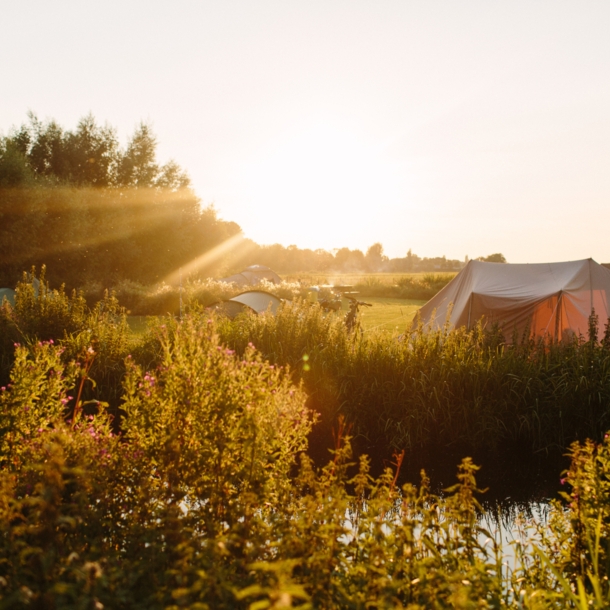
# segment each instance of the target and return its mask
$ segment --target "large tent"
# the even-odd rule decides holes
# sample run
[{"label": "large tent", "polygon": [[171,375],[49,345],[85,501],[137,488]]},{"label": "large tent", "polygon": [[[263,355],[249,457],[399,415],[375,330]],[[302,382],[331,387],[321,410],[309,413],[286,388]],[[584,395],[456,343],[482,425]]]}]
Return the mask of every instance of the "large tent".
[{"label": "large tent", "polygon": [[[514,332],[560,339],[575,335],[588,336],[589,319],[593,309],[599,320],[598,338],[602,338],[606,321],[610,315],[610,270],[589,259],[575,261],[539,264],[507,264],[470,261],[461,272],[434,297],[419,310],[419,318],[425,330],[439,328],[448,322],[450,326],[471,328],[481,320],[487,327],[496,324],[502,329],[507,340],[511,340]],[[416,315],[413,328],[417,327],[418,319]]]}]

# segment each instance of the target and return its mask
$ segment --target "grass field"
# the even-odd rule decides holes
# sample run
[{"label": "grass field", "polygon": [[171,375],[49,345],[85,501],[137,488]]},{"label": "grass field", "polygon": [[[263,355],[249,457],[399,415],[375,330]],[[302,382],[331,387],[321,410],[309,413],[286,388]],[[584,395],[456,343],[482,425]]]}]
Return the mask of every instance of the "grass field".
[{"label": "grass field", "polygon": [[377,297],[369,297],[360,299],[373,305],[371,308],[361,307],[361,325],[365,331],[382,330],[392,332],[397,331],[401,333],[410,326],[416,312],[425,302],[421,300],[407,299],[401,299]]}]

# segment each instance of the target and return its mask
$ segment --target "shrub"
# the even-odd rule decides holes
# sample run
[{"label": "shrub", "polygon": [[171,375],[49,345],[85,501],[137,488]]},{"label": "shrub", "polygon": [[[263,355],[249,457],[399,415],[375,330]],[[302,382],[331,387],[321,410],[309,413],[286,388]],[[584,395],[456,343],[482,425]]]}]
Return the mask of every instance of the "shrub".
[{"label": "shrub", "polygon": [[[330,460],[318,470],[304,452],[313,417],[305,407],[305,392],[291,382],[289,370],[270,364],[247,342],[240,356],[221,343],[213,320],[193,313],[180,322],[169,318],[150,326],[146,339],[156,364],[149,370],[128,357],[123,380],[125,417],[118,435],[103,404],[87,415],[82,397],[71,392],[87,381],[93,360],[71,361],[63,349],[50,341],[16,347],[10,384],[0,391],[0,606],[14,608],[268,608],[277,607],[328,608],[525,608],[606,607],[609,593],[608,574],[610,440],[572,445],[572,463],[565,477],[567,505],[553,503],[548,528],[527,526],[538,537],[515,545],[513,571],[505,567],[506,556],[497,535],[482,527],[474,463],[466,458],[459,467],[457,484],[440,495],[432,493],[425,473],[420,486],[397,484],[404,453],[395,455],[393,465],[374,479],[370,474],[370,460],[364,455],[354,465],[349,435],[340,422]],[[330,351],[333,335],[347,352],[366,349],[367,345],[342,335],[334,318],[320,314],[317,308],[283,308],[275,331],[287,340],[292,354]],[[442,345],[433,337],[413,345],[420,357],[470,344],[460,335]],[[271,317],[258,326],[261,344],[273,338]],[[75,338],[92,358],[96,348],[81,331]],[[116,323],[107,311],[97,317],[110,326]],[[596,355],[597,345],[571,346]],[[299,318],[312,334],[297,333]],[[235,326],[230,328],[234,341],[242,340]]]}]

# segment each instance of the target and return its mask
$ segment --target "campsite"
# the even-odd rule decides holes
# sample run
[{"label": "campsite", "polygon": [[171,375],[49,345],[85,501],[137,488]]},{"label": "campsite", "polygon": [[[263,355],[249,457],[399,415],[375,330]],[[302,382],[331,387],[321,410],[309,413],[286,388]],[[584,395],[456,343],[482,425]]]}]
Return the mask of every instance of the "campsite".
[{"label": "campsite", "polygon": [[610,239],[610,2],[524,2],[361,0],[145,2],[32,2],[6,2],[2,9],[2,121],[0,125],[0,610],[610,610]]}]

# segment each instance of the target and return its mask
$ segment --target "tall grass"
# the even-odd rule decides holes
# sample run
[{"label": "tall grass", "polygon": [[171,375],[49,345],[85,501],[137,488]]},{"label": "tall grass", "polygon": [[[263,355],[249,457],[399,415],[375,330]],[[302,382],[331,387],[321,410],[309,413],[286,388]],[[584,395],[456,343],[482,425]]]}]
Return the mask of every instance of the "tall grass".
[{"label": "tall grass", "polygon": [[[205,307],[221,300],[228,299],[247,290],[261,290],[269,292],[283,299],[290,300],[307,295],[307,287],[295,282],[283,282],[276,284],[264,281],[252,286],[242,286],[212,279],[198,280],[185,279],[182,285],[170,285],[163,282],[155,285],[144,285],[131,280],[123,280],[115,284],[110,291],[120,302],[131,315],[176,315],[180,313],[180,301],[185,308],[190,304],[198,304]],[[103,297],[105,291],[100,284],[93,282],[83,286],[82,294],[91,308]]]},{"label": "tall grass", "polygon": [[[599,439],[610,425],[610,339],[597,343],[595,327],[588,337],[577,337],[568,342],[552,343],[520,337],[507,344],[498,332],[475,327],[472,331],[443,329],[428,333],[419,332],[399,337],[375,332],[350,337],[340,315],[324,313],[318,306],[297,300],[280,308],[278,315],[244,315],[234,321],[219,320],[219,332],[224,343],[243,354],[251,343],[273,364],[289,366],[295,381],[304,383],[310,407],[320,414],[321,422],[312,435],[312,447],[324,456],[332,441],[331,431],[340,415],[350,424],[356,447],[373,455],[378,465],[404,448],[410,456],[435,456],[442,452],[476,455],[521,451],[562,453],[573,440]],[[0,345],[1,383],[6,383],[14,358],[14,344],[33,345],[42,339],[60,342],[67,357],[87,362],[90,370],[81,390],[93,409],[97,400],[111,405],[118,424],[126,356],[130,355],[146,368],[159,365],[161,327],[178,323],[170,317],[150,321],[149,331],[138,337],[130,333],[124,310],[115,296],[108,295],[90,308],[82,294],[67,295],[61,290],[49,289],[42,273],[39,293],[27,279],[19,285],[15,309],[5,306],[0,313]],[[198,303],[216,286],[205,282],[188,285],[185,313],[205,325],[209,316]],[[298,294],[299,285],[275,287]]]},{"label": "tall grass", "polygon": [[374,333],[356,337],[347,336],[340,318],[325,314],[317,307],[298,304],[282,308],[276,316],[244,316],[236,322],[221,322],[221,336],[233,348],[241,352],[250,341],[273,363],[291,365],[297,379],[303,381],[310,397],[310,404],[329,425],[341,413],[352,426],[356,439],[369,449],[387,456],[397,449],[414,452],[452,447],[464,452],[493,451],[509,445],[526,447],[532,451],[566,449],[573,440],[599,438],[610,425],[610,350],[606,344],[582,337],[569,342],[553,343],[522,338],[509,345],[497,331],[488,332],[479,327],[469,331],[444,329],[430,333],[416,332],[409,336],[395,337]]},{"label": "tall grass", "polygon": [[61,346],[64,361],[80,361],[87,369],[86,378],[79,380],[72,393],[74,398],[80,387],[82,401],[88,401],[88,411],[95,412],[100,401],[109,405],[118,426],[119,406],[123,392],[121,381],[125,373],[124,359],[136,348],[137,339],[132,336],[127,323],[125,310],[119,303],[116,297],[107,293],[90,308],[83,294],[74,291],[68,296],[63,288],[53,289],[47,284],[44,266],[38,276],[34,270],[24,277],[17,287],[15,307],[5,306],[0,310],[0,383],[6,384],[15,361],[15,346],[23,346],[31,349],[41,342],[50,341]]}]

